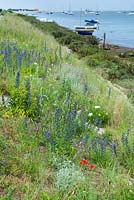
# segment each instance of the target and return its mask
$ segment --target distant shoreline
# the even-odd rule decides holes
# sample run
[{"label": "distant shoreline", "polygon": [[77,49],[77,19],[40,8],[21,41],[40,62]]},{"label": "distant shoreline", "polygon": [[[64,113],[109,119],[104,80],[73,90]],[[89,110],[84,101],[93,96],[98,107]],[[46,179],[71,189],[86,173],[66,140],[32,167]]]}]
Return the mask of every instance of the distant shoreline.
[{"label": "distant shoreline", "polygon": [[[125,22],[123,22],[122,24],[122,20],[127,17],[128,17],[128,21],[126,22],[129,22],[129,18],[133,19],[133,16],[123,13],[118,14],[119,10],[115,10],[117,11],[104,11],[104,14],[103,13],[98,16],[97,17],[100,23],[100,30],[96,31],[93,35],[101,39],[103,36],[104,32],[106,32],[107,36],[106,41],[109,45],[120,46],[121,48],[130,49],[132,50],[134,48],[134,44],[133,35],[131,34],[129,34],[131,31],[126,28]],[[56,22],[59,26],[62,26],[69,29],[73,31],[74,30],[74,26],[79,24],[79,17],[80,13],[72,13],[75,14],[71,17],[72,16],[67,17],[67,15],[61,14],[60,15],[61,12],[56,11],[51,15],[45,10],[43,11],[41,11],[33,12],[33,17],[35,14],[35,18],[37,15],[37,18],[44,18],[48,20],[52,20]],[[89,19],[87,18],[94,19],[96,18],[95,14],[90,14],[88,15],[84,14],[84,9],[83,11],[82,17],[81,21],[83,25],[84,21],[84,19]],[[119,16],[119,19],[121,15],[121,23],[120,22],[116,23],[116,17],[118,18]],[[113,12],[116,14],[105,14],[105,13],[109,13],[107,12]],[[122,10],[121,12],[128,12],[123,10]],[[116,28],[115,25],[118,26],[116,30]],[[32,16],[32,11],[31,14],[28,14]],[[131,27],[133,26],[129,23]],[[132,31],[133,31],[134,28],[132,28]],[[124,32],[123,34],[122,36],[122,32]],[[121,29],[120,26],[120,24],[121,25]],[[113,32],[114,34],[111,33]],[[120,34],[121,32],[121,36]]]},{"label": "distant shoreline", "polygon": [[[115,44],[109,43],[108,44],[107,41],[105,46],[106,46],[105,50],[110,50],[108,51],[113,50],[117,53],[121,53],[122,51],[122,53],[130,51],[134,51],[134,46],[133,48],[131,47],[127,47]],[[103,43],[102,39],[99,43],[101,49],[102,47],[103,49]]]},{"label": "distant shoreline", "polygon": [[[134,47],[128,47],[116,44],[106,42],[106,46],[107,50],[115,50],[117,53],[130,51],[134,50]],[[95,37],[99,40],[100,40],[99,44],[100,46],[103,45],[103,39],[99,38],[98,39],[96,35],[92,35]],[[62,26],[63,28],[68,29],[73,32],[75,32],[75,31],[67,27],[61,25],[56,22],[52,22],[55,23],[57,23],[58,26]],[[111,49],[108,49],[109,48]]]}]

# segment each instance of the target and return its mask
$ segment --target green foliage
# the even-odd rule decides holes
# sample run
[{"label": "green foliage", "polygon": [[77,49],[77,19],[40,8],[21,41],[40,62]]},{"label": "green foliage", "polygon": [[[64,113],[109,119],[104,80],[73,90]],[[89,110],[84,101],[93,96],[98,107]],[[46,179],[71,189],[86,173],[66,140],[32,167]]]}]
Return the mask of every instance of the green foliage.
[{"label": "green foliage", "polygon": [[128,78],[132,78],[133,74],[133,64],[129,62],[122,62],[122,60],[117,56],[115,56],[107,52],[99,51],[96,55],[95,52],[92,56],[88,56],[87,59],[87,64],[92,67],[96,67],[101,69],[102,71],[102,75],[106,78],[113,81],[116,80],[120,80]]},{"label": "green foliage", "polygon": [[7,195],[5,195],[4,198],[3,196],[1,200],[12,200],[12,199],[14,188],[11,186],[8,187]]},{"label": "green foliage", "polygon": [[28,116],[28,117],[33,119],[34,120],[39,120],[39,119],[41,115],[41,106],[38,102],[38,100],[35,94],[31,94],[30,88],[27,88],[30,86],[28,82],[26,82],[26,87],[22,86],[18,87],[20,88],[16,88],[12,90],[11,91],[11,96],[10,94],[11,102],[11,106],[10,108],[9,106],[9,111],[11,107],[11,111],[11,112],[16,115],[18,114],[22,116]]},{"label": "green foliage", "polygon": [[[77,60],[70,54],[71,58],[67,59],[68,54],[66,53],[61,45],[65,44],[74,51],[79,53],[79,57],[87,57],[90,66],[105,70],[110,79],[121,78],[126,76],[133,71],[131,66],[122,65],[124,71],[121,71],[120,59],[98,49],[96,39],[93,37],[84,38],[68,30],[61,27],[54,23],[46,23],[40,22],[33,17],[23,16],[26,20],[28,20],[43,32],[40,32],[27,22],[11,15],[11,19],[6,17],[3,25],[1,20],[0,36],[3,40],[0,44],[0,72],[1,79],[0,88],[0,92],[5,95],[10,101],[7,107],[1,103],[0,112],[0,172],[1,176],[0,187],[0,191],[1,199],[33,199],[56,200],[64,199],[67,200],[80,200],[89,199],[93,200],[114,199],[133,199],[133,185],[128,187],[130,177],[126,178],[129,173],[132,177],[134,173],[133,162],[133,136],[127,132],[124,133],[121,140],[122,129],[133,125],[133,110],[126,100],[122,101],[117,100],[124,97],[121,93],[115,92],[111,85],[110,86],[101,79],[98,80],[96,73],[93,75],[92,71],[84,67],[84,62]],[[85,166],[80,166],[81,159],[87,159],[89,163]],[[56,38],[60,45],[55,42],[52,37],[43,33],[51,33]],[[119,114],[121,126],[116,123],[116,118]],[[112,93],[108,96],[107,91],[109,87],[112,88]],[[93,170],[88,166],[93,162],[95,167]],[[132,124],[127,123],[130,119]],[[127,121],[126,117],[131,118]],[[10,20],[15,23],[10,23]]]},{"label": "green foliage", "polygon": [[74,187],[76,187],[76,184],[78,188],[80,184],[81,185],[84,184],[85,179],[81,171],[72,163],[68,161],[69,162],[65,161],[67,162],[63,162],[62,166],[61,166],[56,175],[56,185],[61,193],[62,192],[68,191]]},{"label": "green foliage", "polygon": [[103,126],[107,124],[110,118],[108,113],[105,111],[103,107],[96,105],[92,104],[91,107],[90,109],[89,107],[90,112],[88,114],[88,118],[89,122],[94,123],[94,124],[99,126],[99,127]]},{"label": "green foliage", "polygon": [[65,45],[66,45],[71,49],[76,52],[77,52],[80,57],[84,57],[88,55],[91,55],[97,52],[98,50],[97,46],[98,44],[98,40],[93,36],[87,36],[86,38],[82,36],[77,34],[66,28],[60,26],[55,23],[45,22],[47,23],[41,22],[33,17],[30,17],[22,15],[17,15],[28,21],[36,27],[45,32],[52,34],[60,44]]},{"label": "green foliage", "polygon": [[[99,73],[107,79],[113,81],[128,79],[133,78],[134,71],[133,68],[134,64],[133,63],[133,51],[128,51],[125,53],[120,53],[116,54],[114,53],[114,49],[109,51],[106,51],[98,48],[98,41],[94,36],[84,37],[75,33],[71,31],[66,28],[60,26],[55,23],[48,23],[40,22],[33,17],[18,15],[35,26],[44,32],[46,32],[52,34],[60,44],[65,45],[67,45],[72,51],[77,53],[79,56],[79,58],[87,57],[86,58],[88,66],[92,67],[97,69],[97,73],[99,70]],[[132,99],[131,90],[128,96]],[[116,46],[115,49],[116,51]]]},{"label": "green foliage", "polygon": [[68,199],[78,199],[82,200],[86,198],[97,200],[97,196],[96,192],[92,187],[90,183],[90,181],[91,177],[86,176],[82,171],[80,167],[77,166],[69,160],[60,162],[60,160],[57,160],[58,164],[58,170],[55,177],[56,181],[56,186],[58,190],[58,195],[61,200],[61,198]]},{"label": "green foliage", "polygon": [[130,100],[132,103],[133,105],[134,103],[134,92],[130,90],[127,95]]},{"label": "green foliage", "polygon": [[45,191],[42,195],[41,199],[44,200],[59,200],[59,198],[51,195],[46,192]]}]

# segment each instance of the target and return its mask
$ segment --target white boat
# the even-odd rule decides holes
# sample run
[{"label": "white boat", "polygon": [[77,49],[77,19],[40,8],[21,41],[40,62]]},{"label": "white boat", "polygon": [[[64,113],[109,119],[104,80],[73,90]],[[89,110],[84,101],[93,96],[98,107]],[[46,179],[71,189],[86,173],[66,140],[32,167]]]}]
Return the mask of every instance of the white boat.
[{"label": "white boat", "polygon": [[88,20],[86,18],[85,23],[86,23],[85,26],[80,26],[82,25],[78,26],[75,26],[75,32],[76,32],[81,35],[92,35],[96,28],[97,30],[99,22],[100,21],[92,19]]},{"label": "white boat", "polygon": [[96,12],[86,9],[85,12],[85,14],[94,14]]},{"label": "white boat", "polygon": [[98,11],[94,14],[99,15],[100,15],[100,12]]},{"label": "white boat", "polygon": [[92,14],[96,13],[93,11],[88,12],[91,14]]},{"label": "white boat", "polygon": [[45,18],[36,18],[40,21],[43,22],[54,22],[54,20]]},{"label": "white boat", "polygon": [[129,12],[128,15],[134,15],[134,12]]},{"label": "white boat", "polygon": [[71,11],[68,11],[68,15],[73,15],[75,14]]},{"label": "white boat", "polygon": [[75,14],[71,11],[64,11],[61,13],[68,15],[73,15]]},{"label": "white boat", "polygon": [[89,26],[75,26],[75,32],[76,32],[81,35],[92,35],[95,29],[93,27]]},{"label": "white boat", "polygon": [[68,14],[68,12],[66,11],[61,12],[64,14]]}]

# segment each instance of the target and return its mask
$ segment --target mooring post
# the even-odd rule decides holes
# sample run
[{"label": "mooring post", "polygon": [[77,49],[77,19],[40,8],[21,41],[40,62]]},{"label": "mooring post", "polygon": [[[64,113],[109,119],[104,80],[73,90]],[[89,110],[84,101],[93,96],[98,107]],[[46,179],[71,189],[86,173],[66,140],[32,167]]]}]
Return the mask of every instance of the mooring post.
[{"label": "mooring post", "polygon": [[104,33],[103,45],[103,49],[105,49],[106,41],[106,33]]}]

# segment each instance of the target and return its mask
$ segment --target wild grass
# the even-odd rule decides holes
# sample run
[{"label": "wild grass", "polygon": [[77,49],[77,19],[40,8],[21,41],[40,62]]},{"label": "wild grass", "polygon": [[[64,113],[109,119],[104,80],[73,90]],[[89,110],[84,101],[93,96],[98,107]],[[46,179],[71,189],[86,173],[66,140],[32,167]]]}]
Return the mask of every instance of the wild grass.
[{"label": "wild grass", "polygon": [[[133,60],[134,54],[133,49],[129,49],[116,46],[112,45],[109,45],[110,49],[111,50],[104,50],[98,47],[99,41],[94,37],[88,36],[90,37],[83,37],[73,32],[66,28],[59,26],[55,23],[46,23],[40,22],[34,17],[30,17],[22,15],[17,15],[20,17],[27,21],[28,21],[34,26],[45,33],[48,33],[54,36],[57,41],[62,45],[65,45],[74,52],[76,52],[80,59],[81,58],[85,58],[88,66],[94,68],[96,71],[96,73],[113,82],[113,83],[117,82],[121,86],[125,80],[129,81],[130,79],[133,80],[133,67],[134,65]],[[131,86],[128,90],[124,90],[125,93],[129,98],[132,104],[133,102],[133,86]],[[127,85],[122,86],[127,89],[128,89]]]},{"label": "wild grass", "polygon": [[[0,31],[1,40],[0,45],[0,79],[1,77],[0,89],[0,171],[1,178],[0,185],[0,195],[1,199],[28,199],[32,200],[39,199],[59,200],[63,199],[67,200],[78,199],[80,200],[89,199],[95,200],[100,199],[132,199],[134,194],[133,186],[134,182],[133,176],[134,174],[133,159],[134,155],[133,130],[134,109],[127,97],[120,89],[113,85],[87,66],[84,60],[79,60],[78,57],[65,47],[60,46],[53,37],[32,26],[31,24],[16,16],[11,14],[3,17],[0,21],[1,30]],[[82,159],[86,159],[87,165],[80,164]]]}]

